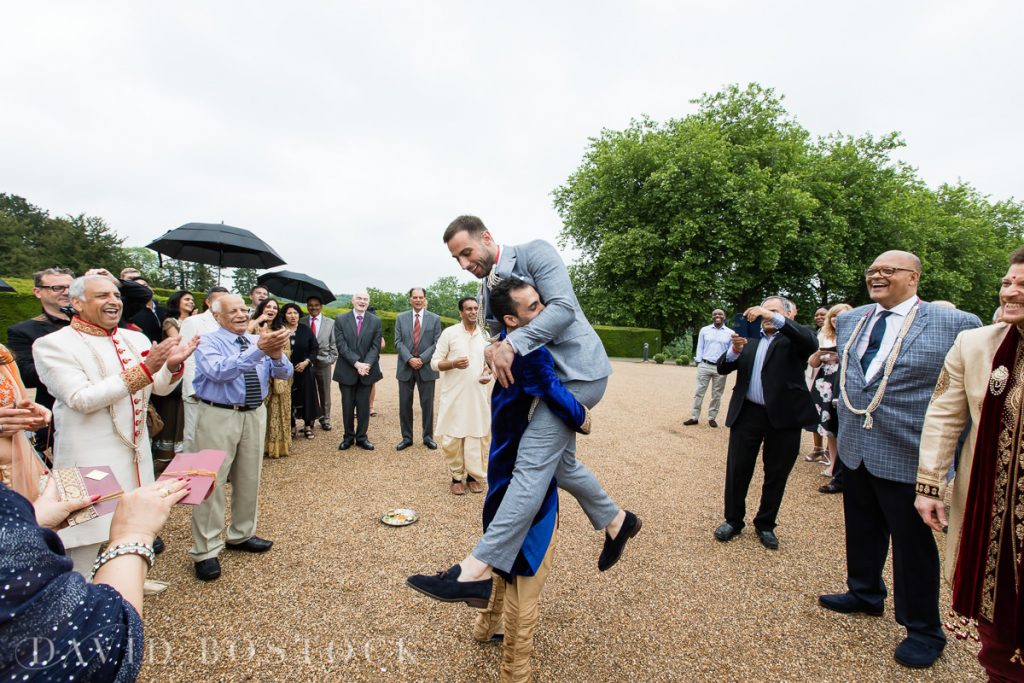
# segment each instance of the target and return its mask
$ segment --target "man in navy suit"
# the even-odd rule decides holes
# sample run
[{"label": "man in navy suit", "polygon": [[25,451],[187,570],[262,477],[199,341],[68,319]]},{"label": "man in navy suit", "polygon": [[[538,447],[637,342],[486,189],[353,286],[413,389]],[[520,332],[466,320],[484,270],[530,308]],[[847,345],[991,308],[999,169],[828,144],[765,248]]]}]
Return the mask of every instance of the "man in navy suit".
[{"label": "man in navy suit", "polygon": [[748,321],[762,320],[759,335],[750,341],[739,335],[732,335],[732,347],[718,359],[718,371],[722,376],[738,370],[738,378],[730,403],[726,424],[730,429],[725,488],[725,521],[714,531],[715,538],[724,543],[739,534],[744,525],[746,494],[763,444],[764,479],[759,510],[753,521],[760,541],[768,549],[777,550],[779,543],[774,531],[786,484],[799,452],[802,425],[812,422],[816,413],[804,379],[804,370],[808,357],[817,350],[817,340],[809,329],[792,321],[796,308],[789,300],[777,296],[766,299],[761,306],[750,307],[744,314]]},{"label": "man in navy suit", "polygon": [[914,504],[920,437],[926,411],[946,356],[960,331],[981,326],[976,315],[923,302],[916,293],[921,276],[921,261],[912,253],[890,250],[878,256],[864,274],[872,303],[837,317],[837,345],[841,357],[840,378],[838,452],[844,467],[844,504],[848,592],[819,596],[819,604],[832,611],[882,616],[887,591],[881,574],[892,540],[895,617],[908,634],[893,654],[899,663],[912,668],[929,668],[941,654],[946,641],[938,609],[940,559],[932,532],[917,513]]}]

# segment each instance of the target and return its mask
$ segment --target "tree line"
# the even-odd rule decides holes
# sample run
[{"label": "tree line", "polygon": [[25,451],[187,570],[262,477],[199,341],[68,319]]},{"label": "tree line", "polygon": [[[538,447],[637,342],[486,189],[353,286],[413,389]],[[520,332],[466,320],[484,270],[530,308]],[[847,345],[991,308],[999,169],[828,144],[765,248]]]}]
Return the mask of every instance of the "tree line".
[{"label": "tree line", "polygon": [[911,250],[922,259],[921,295],[928,300],[945,299],[988,320],[997,305],[998,280],[1005,272],[1008,253],[1024,243],[1024,205],[1013,200],[994,201],[964,181],[929,188],[913,168],[892,156],[904,143],[899,133],[853,136],[838,133],[814,138],[787,112],[774,90],[752,83],[744,88],[734,85],[695,100],[696,113],[660,124],[644,116],[623,130],[604,130],[590,141],[581,164],[553,194],[555,206],[563,221],[560,244],[577,249],[581,257],[570,269],[579,300],[593,323],[660,328],[670,340],[707,323],[713,307],[739,312],[770,294],[781,293],[797,302],[801,320],[808,320],[817,307],[842,302],[858,305],[868,301],[862,270],[885,249]]}]

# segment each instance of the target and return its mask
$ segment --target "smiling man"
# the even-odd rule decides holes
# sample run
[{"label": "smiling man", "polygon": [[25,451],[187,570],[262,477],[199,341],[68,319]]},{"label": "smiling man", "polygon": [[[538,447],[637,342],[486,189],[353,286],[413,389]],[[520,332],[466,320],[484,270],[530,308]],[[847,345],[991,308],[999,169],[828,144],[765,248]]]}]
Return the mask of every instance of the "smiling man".
[{"label": "smiling man", "polygon": [[939,558],[933,534],[914,509],[919,444],[924,415],[947,353],[959,332],[979,326],[981,321],[972,314],[924,302],[916,295],[922,272],[919,258],[905,251],[888,251],[878,256],[864,274],[871,303],[837,317],[837,342],[841,359],[838,450],[844,469],[844,505],[848,592],[819,596],[820,605],[835,612],[882,615],[887,591],[881,574],[892,540],[895,617],[908,633],[893,655],[899,663],[912,668],[929,668],[944,650],[945,638],[939,614]]},{"label": "smiling man", "polygon": [[[57,435],[54,447],[54,468],[110,466],[122,489],[129,491],[154,480],[150,442],[145,420],[150,394],[168,395],[180,379],[184,362],[198,345],[198,338],[188,339],[174,337],[153,346],[143,333],[117,327],[123,309],[117,281],[107,275],[89,275],[73,280],[68,291],[75,314],[69,326],[38,340],[32,349],[40,379],[56,398],[53,412]],[[106,515],[63,530],[59,533],[77,572],[87,575],[102,543],[108,540],[111,516]]]},{"label": "smiling man", "polygon": [[953,481],[944,575],[953,587],[953,609],[963,616],[977,621],[982,648],[977,657],[992,680],[1024,680],[1024,630],[1018,620],[1024,601],[1017,579],[1024,570],[1020,553],[1020,540],[1013,532],[1024,524],[1021,468],[1024,458],[1018,434],[1024,419],[1021,401],[1012,401],[1024,381],[1024,364],[1019,360],[1024,322],[1024,249],[1017,249],[1010,258],[1010,266],[1000,285],[1001,323],[961,333],[948,353],[924,422],[917,475],[917,509],[925,523],[940,532],[947,524],[944,502],[947,476],[957,448],[958,436],[967,424],[970,428]]}]

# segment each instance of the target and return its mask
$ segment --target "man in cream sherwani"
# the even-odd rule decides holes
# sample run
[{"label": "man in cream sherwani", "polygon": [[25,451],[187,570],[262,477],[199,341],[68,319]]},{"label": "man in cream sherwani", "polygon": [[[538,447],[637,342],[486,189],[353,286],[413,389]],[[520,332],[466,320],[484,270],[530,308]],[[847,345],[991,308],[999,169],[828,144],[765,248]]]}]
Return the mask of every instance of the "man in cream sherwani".
[{"label": "man in cream sherwani", "polygon": [[[54,468],[110,466],[124,492],[154,481],[150,441],[146,426],[146,412],[150,394],[166,395],[171,392],[181,377],[182,365],[198,344],[198,337],[188,341],[176,336],[152,347],[148,338],[140,332],[117,328],[123,306],[116,281],[104,271],[93,271],[71,283],[70,296],[76,314],[69,326],[36,341],[32,352],[40,378],[55,398],[53,417],[58,429],[54,450]],[[60,536],[76,571],[87,576],[102,544],[109,539],[110,514],[60,531]]]}]

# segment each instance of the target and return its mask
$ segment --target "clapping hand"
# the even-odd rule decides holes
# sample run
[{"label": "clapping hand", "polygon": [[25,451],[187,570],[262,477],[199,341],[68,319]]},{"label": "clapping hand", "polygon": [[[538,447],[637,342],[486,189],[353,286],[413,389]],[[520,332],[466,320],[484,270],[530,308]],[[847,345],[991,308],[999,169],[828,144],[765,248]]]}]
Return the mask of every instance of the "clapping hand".
[{"label": "clapping hand", "polygon": [[181,337],[168,337],[168,338],[152,346],[143,361],[150,375],[155,375],[166,363],[172,352],[179,343]]},{"label": "clapping hand", "polygon": [[172,372],[178,372],[187,358],[191,356],[200,343],[200,337],[197,335],[187,342],[182,343],[180,337],[170,338],[180,341],[171,352],[166,361],[167,368]]},{"label": "clapping hand", "polygon": [[280,359],[284,350],[290,341],[291,331],[286,327],[276,331],[268,331],[261,328],[259,339],[256,346],[268,356],[275,360]]}]

